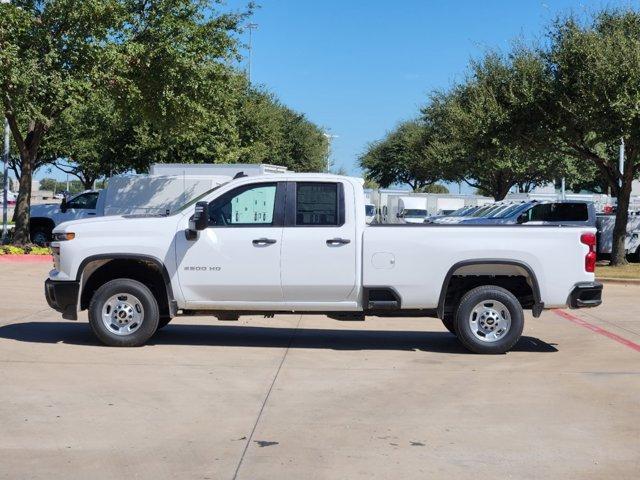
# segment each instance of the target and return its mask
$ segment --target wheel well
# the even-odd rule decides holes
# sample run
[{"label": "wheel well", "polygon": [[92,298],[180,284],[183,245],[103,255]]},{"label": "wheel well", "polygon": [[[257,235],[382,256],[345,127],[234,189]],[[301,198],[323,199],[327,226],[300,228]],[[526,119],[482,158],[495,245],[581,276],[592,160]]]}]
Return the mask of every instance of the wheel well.
[{"label": "wheel well", "polygon": [[539,315],[542,305],[540,301],[537,281],[528,267],[522,265],[506,263],[492,263],[482,264],[478,263],[463,265],[452,268],[445,281],[439,303],[439,314],[441,318],[454,312],[463,295],[474,288],[485,285],[494,285],[504,288],[513,294],[524,309],[532,309],[535,317]]},{"label": "wheel well", "polygon": [[54,229],[55,225],[54,223],[51,219],[43,217],[36,217],[30,219],[30,229],[32,230],[37,227],[43,227],[48,229],[52,231]]},{"label": "wheel well", "polygon": [[116,278],[127,278],[141,282],[149,288],[158,302],[159,311],[161,316],[171,316],[169,304],[169,294],[163,273],[162,267],[150,261],[130,259],[102,259],[89,262],[84,268],[80,301],[81,310],[87,309],[96,290],[105,283]]}]

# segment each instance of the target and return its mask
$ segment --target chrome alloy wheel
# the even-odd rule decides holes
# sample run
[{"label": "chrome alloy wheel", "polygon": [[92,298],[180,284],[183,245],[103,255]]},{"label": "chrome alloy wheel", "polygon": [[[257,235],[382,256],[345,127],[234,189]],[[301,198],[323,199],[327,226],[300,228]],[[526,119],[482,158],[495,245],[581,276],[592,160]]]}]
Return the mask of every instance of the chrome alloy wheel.
[{"label": "chrome alloy wheel", "polygon": [[472,310],[468,320],[471,330],[475,337],[485,342],[491,343],[499,340],[505,336],[511,327],[511,316],[509,310],[503,303],[493,300],[484,300],[476,305]]},{"label": "chrome alloy wheel", "polygon": [[139,329],[144,320],[144,310],[142,304],[138,298],[128,293],[120,293],[110,297],[104,304],[102,308],[102,321],[106,328],[112,333],[122,336],[130,335]]}]

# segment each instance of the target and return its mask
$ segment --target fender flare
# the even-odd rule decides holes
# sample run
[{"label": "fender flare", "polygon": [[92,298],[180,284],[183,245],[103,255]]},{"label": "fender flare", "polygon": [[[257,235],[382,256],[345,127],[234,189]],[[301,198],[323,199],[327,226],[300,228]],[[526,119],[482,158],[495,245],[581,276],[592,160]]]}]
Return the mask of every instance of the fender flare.
[{"label": "fender flare", "polygon": [[148,262],[157,267],[161,272],[165,286],[169,311],[171,317],[175,316],[177,311],[177,304],[174,296],[170,277],[167,269],[163,262],[156,257],[149,255],[125,253],[115,253],[111,254],[99,254],[86,257],[80,264],[76,273],[76,281],[80,284],[80,289],[78,293],[78,301],[82,295],[82,276],[88,264],[94,261],[101,260],[132,260]]},{"label": "fender flare", "polygon": [[521,261],[501,259],[470,259],[455,263],[448,271],[443,282],[439,298],[437,310],[437,314],[440,319],[444,319],[444,313],[446,294],[452,277],[455,271],[463,267],[475,265],[504,265],[515,266],[524,269],[531,280],[531,284],[534,300],[532,311],[534,317],[539,317],[545,305],[541,300],[539,284],[536,276],[532,268],[526,263]]}]

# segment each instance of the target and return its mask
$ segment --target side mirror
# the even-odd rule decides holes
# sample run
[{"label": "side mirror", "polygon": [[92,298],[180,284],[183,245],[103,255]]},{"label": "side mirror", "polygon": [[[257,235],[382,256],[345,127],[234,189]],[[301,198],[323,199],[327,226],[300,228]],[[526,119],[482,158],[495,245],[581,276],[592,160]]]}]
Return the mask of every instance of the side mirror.
[{"label": "side mirror", "polygon": [[60,204],[60,210],[63,214],[64,213],[68,210],[67,200],[64,196]]},{"label": "side mirror", "polygon": [[527,215],[528,214],[524,213],[520,215],[519,215],[516,220],[517,224],[523,224],[527,222]]},{"label": "side mirror", "polygon": [[194,242],[198,237],[198,231],[204,230],[208,225],[208,202],[196,202],[195,208],[194,215],[190,217],[189,221],[188,228],[185,232],[186,239]]},{"label": "side mirror", "polygon": [[195,211],[193,219],[194,226],[194,230],[199,231],[206,229],[208,225],[208,202],[203,201],[201,202],[197,202],[195,206]]},{"label": "side mirror", "polygon": [[396,214],[396,218],[402,218],[402,214],[400,212]]}]

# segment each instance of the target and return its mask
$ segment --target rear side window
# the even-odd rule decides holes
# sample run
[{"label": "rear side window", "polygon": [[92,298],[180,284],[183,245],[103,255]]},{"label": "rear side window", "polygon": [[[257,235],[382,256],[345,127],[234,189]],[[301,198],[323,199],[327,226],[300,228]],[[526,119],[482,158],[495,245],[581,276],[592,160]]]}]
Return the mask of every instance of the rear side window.
[{"label": "rear side window", "polygon": [[537,205],[533,207],[525,213],[528,221],[559,222],[585,222],[589,220],[587,203],[547,203]]},{"label": "rear side window", "polygon": [[334,183],[329,183],[309,182],[309,183],[296,183],[296,226],[337,226],[339,220],[338,209],[339,211],[338,198],[338,184]]}]

